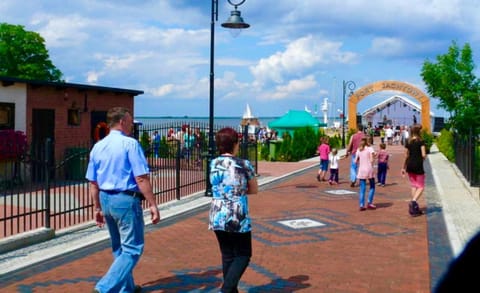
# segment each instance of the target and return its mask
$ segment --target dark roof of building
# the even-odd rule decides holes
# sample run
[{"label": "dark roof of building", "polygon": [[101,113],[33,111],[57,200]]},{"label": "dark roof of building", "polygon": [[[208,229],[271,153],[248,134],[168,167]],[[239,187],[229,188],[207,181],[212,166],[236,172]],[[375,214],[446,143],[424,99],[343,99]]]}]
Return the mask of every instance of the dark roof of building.
[{"label": "dark roof of building", "polygon": [[143,91],[128,89],[117,88],[100,86],[80,84],[64,82],[58,82],[42,81],[17,78],[2,76],[0,76],[0,81],[3,86],[13,85],[15,83],[22,83],[39,86],[48,86],[55,87],[60,89],[65,88],[75,88],[79,90],[86,90],[105,91],[117,93],[125,93],[130,94],[134,96],[139,95],[144,93]]}]

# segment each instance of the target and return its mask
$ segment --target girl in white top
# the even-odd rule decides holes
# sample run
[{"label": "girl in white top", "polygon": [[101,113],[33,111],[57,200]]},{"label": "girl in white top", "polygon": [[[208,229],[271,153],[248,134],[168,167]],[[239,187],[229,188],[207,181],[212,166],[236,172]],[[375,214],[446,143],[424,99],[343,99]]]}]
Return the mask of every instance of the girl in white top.
[{"label": "girl in white top", "polygon": [[329,183],[330,185],[339,183],[338,175],[339,165],[338,163],[340,159],[340,157],[336,148],[333,148],[330,153],[329,156],[329,160],[330,164],[329,169],[330,167],[330,172]]}]

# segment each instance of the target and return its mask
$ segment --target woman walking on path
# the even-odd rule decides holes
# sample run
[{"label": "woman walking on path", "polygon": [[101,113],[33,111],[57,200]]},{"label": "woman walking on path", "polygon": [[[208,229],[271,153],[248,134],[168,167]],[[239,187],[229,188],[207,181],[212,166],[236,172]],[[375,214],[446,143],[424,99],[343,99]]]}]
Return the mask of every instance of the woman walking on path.
[{"label": "woman walking on path", "polygon": [[320,160],[320,164],[319,169],[317,175],[317,180],[320,181],[326,181],[326,176],[328,169],[329,165],[329,161],[330,147],[328,143],[328,136],[325,136],[320,139],[321,144],[318,147],[317,151],[319,154]]},{"label": "woman walking on path", "polygon": [[220,156],[212,160],[210,178],[213,196],[209,216],[209,229],[214,231],[218,241],[222,257],[223,277],[223,284],[221,289],[222,293],[238,292],[237,288],[239,281],[248,265],[252,254],[251,222],[249,212],[247,194],[257,194],[258,188],[254,169],[249,161],[236,157],[239,149],[238,133],[233,128],[222,128],[216,135],[216,143]]},{"label": "woman walking on path", "polygon": [[[376,209],[376,207],[373,203],[375,190],[375,184],[373,164],[375,159],[375,153],[373,149],[367,144],[367,138],[363,138],[360,143],[360,145],[355,156],[358,167],[358,172],[357,177],[359,180],[359,185],[360,189],[359,194],[359,199],[360,211],[364,211],[368,208],[369,209]],[[369,182],[369,188],[368,203],[365,207],[366,180],[370,181]]]},{"label": "woman walking on path", "polygon": [[401,171],[403,177],[407,172],[411,187],[411,195],[412,199],[409,205],[409,214],[412,216],[418,216],[422,214],[417,202],[422,195],[425,187],[425,173],[423,163],[426,158],[426,149],[424,141],[422,139],[420,134],[422,126],[418,124],[414,124],[411,129],[411,133],[410,137],[406,143],[406,156],[404,165]]}]

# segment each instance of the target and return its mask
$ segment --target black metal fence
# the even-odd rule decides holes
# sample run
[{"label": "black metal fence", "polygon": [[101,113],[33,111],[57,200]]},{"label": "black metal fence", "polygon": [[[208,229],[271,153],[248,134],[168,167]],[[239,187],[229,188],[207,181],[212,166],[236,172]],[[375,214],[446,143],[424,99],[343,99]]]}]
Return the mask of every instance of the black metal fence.
[{"label": "black metal fence", "polygon": [[463,137],[456,135],[454,139],[455,143],[455,163],[464,176],[471,186],[480,186],[480,152],[479,147],[478,138],[474,137],[471,135]]},{"label": "black metal fence", "polygon": [[[13,160],[0,161],[0,237],[5,237],[44,227],[58,230],[93,220],[93,204],[88,193],[88,182],[84,179],[91,143],[68,147],[61,162],[55,162],[53,155],[54,143],[48,140],[45,143],[29,147],[27,153]],[[205,190],[206,183],[208,123],[196,123],[174,122],[155,125],[137,125],[135,132],[145,152],[150,168],[150,177],[157,204],[179,200],[186,196]],[[243,140],[240,156],[249,159],[258,171],[258,166],[256,142]],[[214,132],[224,126],[215,125]]]}]

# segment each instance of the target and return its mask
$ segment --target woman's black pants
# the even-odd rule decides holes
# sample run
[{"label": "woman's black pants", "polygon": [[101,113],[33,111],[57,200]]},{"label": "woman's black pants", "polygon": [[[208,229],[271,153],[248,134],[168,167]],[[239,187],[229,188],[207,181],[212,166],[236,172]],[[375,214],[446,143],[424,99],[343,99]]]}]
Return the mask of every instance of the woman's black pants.
[{"label": "woman's black pants", "polygon": [[224,280],[221,293],[238,292],[238,284],[249,263],[252,253],[252,247],[251,232],[242,233],[228,232],[216,230],[215,233],[218,241],[222,256],[223,276]]}]

